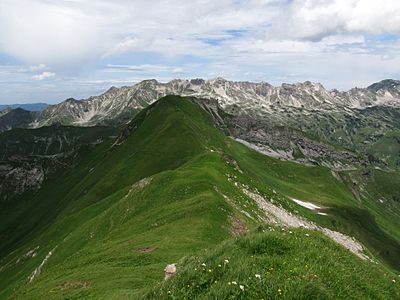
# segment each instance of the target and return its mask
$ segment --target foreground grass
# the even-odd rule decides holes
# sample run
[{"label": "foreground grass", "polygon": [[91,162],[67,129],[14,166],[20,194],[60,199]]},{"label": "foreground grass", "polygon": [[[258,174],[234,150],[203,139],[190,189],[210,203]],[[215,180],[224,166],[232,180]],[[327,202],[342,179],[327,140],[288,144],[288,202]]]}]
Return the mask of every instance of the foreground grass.
[{"label": "foreground grass", "polygon": [[178,273],[169,280],[156,286],[142,298],[146,299],[400,299],[400,286],[396,277],[390,274],[384,273],[378,268],[368,262],[364,262],[330,240],[316,232],[312,232],[304,230],[292,230],[276,227],[260,227],[257,231],[243,237],[225,242],[214,249],[204,251],[201,255],[186,257],[177,263]]}]

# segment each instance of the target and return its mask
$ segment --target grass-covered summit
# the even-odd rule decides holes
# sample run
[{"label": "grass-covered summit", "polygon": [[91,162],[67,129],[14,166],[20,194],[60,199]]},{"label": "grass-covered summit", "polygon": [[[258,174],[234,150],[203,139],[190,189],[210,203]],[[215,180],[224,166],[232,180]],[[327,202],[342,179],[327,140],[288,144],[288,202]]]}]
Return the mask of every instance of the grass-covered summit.
[{"label": "grass-covered summit", "polygon": [[[391,217],[376,218],[370,209],[359,204],[345,184],[324,167],[309,167],[266,157],[225,136],[214,124],[211,115],[189,99],[176,96],[166,96],[140,112],[116,140],[107,140],[80,153],[80,163],[75,167],[46,182],[37,193],[22,196],[11,204],[0,204],[0,299],[135,299],[146,295],[158,299],[171,296],[166,288],[176,287],[177,299],[228,295],[207,277],[200,278],[189,268],[198,266],[195,258],[183,258],[199,254],[206,265],[213,261],[215,269],[228,256],[232,262],[231,272],[242,270],[244,275],[236,275],[242,282],[254,272],[265,272],[267,267],[274,268],[269,282],[261,273],[263,295],[273,296],[268,292],[280,287],[284,296],[316,294],[344,298],[352,287],[357,286],[356,297],[391,299],[389,295],[398,295],[399,287],[394,270],[398,269],[399,245],[395,236],[391,234],[395,227]],[[268,217],[245,191],[251,191],[260,195],[282,209],[321,225],[353,236],[365,245],[365,253],[376,262],[364,261],[318,232],[287,229],[272,233],[253,233],[236,241],[234,237],[243,235],[265,224]],[[156,286],[163,281],[165,264],[178,262],[178,272],[175,278],[161,287],[160,295]],[[324,214],[319,214],[296,204],[291,198],[309,201],[324,207]],[[316,285],[306,286],[303,276],[317,275]],[[236,280],[230,275],[221,273],[221,282]],[[299,270],[304,263],[315,268],[310,271]],[[277,283],[288,276],[293,280],[291,284]],[[347,283],[352,270],[356,270],[352,283]],[[294,267],[298,270],[295,277],[288,275]],[[389,224],[389,230],[382,230],[382,224]],[[251,300],[253,294],[239,294]],[[251,287],[251,283],[245,283],[246,290]],[[362,225],[368,220],[368,228]],[[196,288],[190,287],[190,280]]]}]

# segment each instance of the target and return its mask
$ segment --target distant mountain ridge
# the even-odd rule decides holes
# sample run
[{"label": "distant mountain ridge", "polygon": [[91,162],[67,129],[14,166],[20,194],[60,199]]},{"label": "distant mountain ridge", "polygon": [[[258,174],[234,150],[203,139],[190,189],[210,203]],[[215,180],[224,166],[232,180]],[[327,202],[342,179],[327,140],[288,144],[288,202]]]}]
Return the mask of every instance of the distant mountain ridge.
[{"label": "distant mountain ridge", "polygon": [[288,84],[284,83],[280,86],[275,87],[265,82],[258,83],[229,81],[222,78],[218,78],[210,80],[197,79],[185,80],[176,79],[166,83],[161,83],[154,79],[142,81],[132,86],[112,87],[101,95],[90,97],[84,100],[78,100],[70,98],[58,104],[49,106],[42,111],[35,113],[32,122],[27,126],[34,128],[56,124],[84,126],[125,124],[139,111],[163,96],[171,94],[175,95],[188,96],[217,100],[223,109],[233,112],[238,111],[256,114],[261,114],[274,112],[284,112],[288,110],[325,111],[344,111],[365,109],[371,107],[379,106],[400,107],[400,81],[389,79],[375,83],[366,88],[354,88],[345,92],[325,89],[322,84],[308,81],[302,83]]},{"label": "distant mountain ridge", "polygon": [[3,111],[3,115],[0,111],[0,132],[9,130],[15,128],[28,128],[34,119],[35,117],[35,112],[28,111],[18,107],[19,108],[13,109],[7,109]]},{"label": "distant mountain ridge", "polygon": [[91,97],[83,101],[76,101],[69,99],[55,107],[50,107],[41,114],[35,125],[40,127],[43,122],[50,122],[54,119],[61,121],[73,122],[78,125],[88,125],[110,119],[115,119],[122,115],[128,109],[137,111],[152,103],[161,97],[170,94],[216,99],[224,109],[235,106],[244,111],[272,111],[271,106],[280,110],[287,108],[302,108],[312,110],[340,110],[348,108],[362,109],[367,107],[383,105],[400,106],[400,81],[390,80],[385,80],[363,89],[355,88],[347,92],[328,91],[320,84],[307,81],[303,83],[289,84],[283,84],[279,87],[275,87],[267,83],[237,82],[229,81],[222,78],[217,78],[210,80],[197,79],[187,80],[173,80],[167,83],[161,83],[155,80],[146,80],[129,87],[111,88],[100,96]]},{"label": "distant mountain ridge", "polygon": [[50,105],[46,103],[26,103],[24,104],[0,104],[0,111],[2,111],[8,109],[12,109],[21,108],[28,111],[41,111],[48,107]]}]

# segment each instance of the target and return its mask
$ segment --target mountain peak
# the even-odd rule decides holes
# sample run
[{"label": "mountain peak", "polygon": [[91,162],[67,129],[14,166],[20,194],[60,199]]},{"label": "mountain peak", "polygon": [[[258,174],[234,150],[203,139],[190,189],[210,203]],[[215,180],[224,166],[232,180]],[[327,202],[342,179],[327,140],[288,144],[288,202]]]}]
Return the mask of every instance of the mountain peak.
[{"label": "mountain peak", "polygon": [[80,101],[74,98],[69,98],[64,101],[67,103],[73,103],[80,102]]},{"label": "mountain peak", "polygon": [[308,86],[315,88],[321,89],[325,89],[323,85],[319,82],[317,82],[305,81],[303,84],[303,85]]},{"label": "mountain peak", "polygon": [[196,85],[203,85],[205,82],[205,80],[200,78],[194,78],[196,79],[191,79],[190,82],[191,84]]},{"label": "mountain peak", "polygon": [[106,91],[108,92],[112,92],[113,91],[118,90],[118,88],[114,86],[112,86]]},{"label": "mountain peak", "polygon": [[139,85],[143,85],[154,84],[158,84],[159,82],[155,79],[146,79],[141,81],[137,84]]},{"label": "mountain peak", "polygon": [[227,80],[222,77],[215,77],[217,78],[211,79],[209,81],[210,83],[215,84],[220,84],[228,82]]},{"label": "mountain peak", "polygon": [[12,110],[16,113],[26,113],[30,112],[20,107],[18,107]]},{"label": "mountain peak", "polygon": [[375,83],[374,83],[367,87],[368,90],[375,92],[377,92],[381,90],[387,90],[400,88],[400,80],[386,79],[379,82]]}]

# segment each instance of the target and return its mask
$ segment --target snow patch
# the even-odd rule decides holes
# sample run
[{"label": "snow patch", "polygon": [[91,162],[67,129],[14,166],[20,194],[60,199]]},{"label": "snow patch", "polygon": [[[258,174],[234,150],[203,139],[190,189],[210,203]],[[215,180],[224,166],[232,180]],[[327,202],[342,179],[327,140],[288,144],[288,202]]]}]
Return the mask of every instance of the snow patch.
[{"label": "snow patch", "polygon": [[318,210],[322,208],[312,203],[303,201],[293,198],[291,198],[293,201],[299,205],[311,210]]}]

